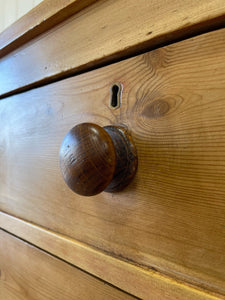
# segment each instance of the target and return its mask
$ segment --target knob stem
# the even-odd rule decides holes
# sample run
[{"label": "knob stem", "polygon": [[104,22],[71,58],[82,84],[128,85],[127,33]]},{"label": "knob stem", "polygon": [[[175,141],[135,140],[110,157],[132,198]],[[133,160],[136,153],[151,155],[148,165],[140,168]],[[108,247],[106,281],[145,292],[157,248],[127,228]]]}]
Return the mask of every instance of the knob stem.
[{"label": "knob stem", "polygon": [[131,137],[127,129],[121,126],[111,126],[101,127],[96,124],[90,123],[83,123],[77,125],[70,130],[65,137],[61,145],[60,152],[60,167],[64,179],[69,188],[78,194],[85,196],[93,196],[103,191],[110,192],[117,192],[123,189],[132,179],[136,173],[137,165],[137,155],[135,146]]},{"label": "knob stem", "polygon": [[128,185],[131,181],[136,173],[138,161],[137,156],[136,148],[133,141],[131,136],[126,128],[121,126],[107,126],[103,128],[107,131],[111,138],[116,152],[116,165],[113,177],[110,183],[105,190],[107,192],[116,192],[120,191]]}]

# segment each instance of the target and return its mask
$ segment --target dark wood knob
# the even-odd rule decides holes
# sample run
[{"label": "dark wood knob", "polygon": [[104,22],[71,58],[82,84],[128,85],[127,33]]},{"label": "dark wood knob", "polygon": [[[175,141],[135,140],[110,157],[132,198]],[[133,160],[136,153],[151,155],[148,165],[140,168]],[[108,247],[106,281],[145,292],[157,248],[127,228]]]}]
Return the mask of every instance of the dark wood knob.
[{"label": "dark wood knob", "polygon": [[137,155],[135,146],[131,137],[127,129],[120,126],[111,126],[101,127],[95,124],[89,123],[82,123],[72,128],[65,137],[61,145],[60,152],[60,166],[63,177],[67,185],[76,193],[85,196],[93,196],[103,191],[112,192],[116,192],[122,190],[132,179],[136,173],[137,165]]}]

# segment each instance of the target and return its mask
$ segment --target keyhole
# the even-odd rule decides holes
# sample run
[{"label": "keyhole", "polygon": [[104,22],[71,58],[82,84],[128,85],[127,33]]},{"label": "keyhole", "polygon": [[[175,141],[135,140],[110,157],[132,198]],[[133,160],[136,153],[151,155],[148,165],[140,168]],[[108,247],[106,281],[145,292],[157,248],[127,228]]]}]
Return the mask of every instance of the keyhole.
[{"label": "keyhole", "polygon": [[120,101],[121,103],[120,97],[121,99],[121,94],[122,88],[120,83],[115,83],[111,86],[110,91],[110,107],[114,109],[119,108],[120,106]]}]

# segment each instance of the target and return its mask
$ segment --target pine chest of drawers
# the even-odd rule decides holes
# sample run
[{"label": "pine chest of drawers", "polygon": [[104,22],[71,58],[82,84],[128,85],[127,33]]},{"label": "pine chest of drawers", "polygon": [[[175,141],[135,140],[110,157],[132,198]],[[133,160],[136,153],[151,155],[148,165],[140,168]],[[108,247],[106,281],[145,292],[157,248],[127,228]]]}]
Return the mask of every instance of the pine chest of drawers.
[{"label": "pine chest of drawers", "polygon": [[[45,1],[1,34],[0,85],[0,164],[0,228],[0,299],[219,299],[225,299],[225,70],[225,35],[224,22],[225,4],[221,1],[145,1],[108,0],[104,1]],[[73,192],[64,181],[60,169],[59,156],[60,146],[67,132],[79,123],[93,123],[102,127],[111,126],[122,128],[134,143],[137,167],[136,174],[122,190],[115,192],[100,192],[88,197]],[[92,167],[98,169],[97,155],[103,165],[102,171],[86,171],[81,167],[83,173],[76,178],[70,169],[69,178],[90,189],[89,176],[95,182],[107,168],[106,163],[94,143],[86,152],[93,152]],[[80,158],[70,154],[69,158],[75,167]],[[67,147],[76,147],[77,140]],[[110,153],[106,160],[113,160]]]}]

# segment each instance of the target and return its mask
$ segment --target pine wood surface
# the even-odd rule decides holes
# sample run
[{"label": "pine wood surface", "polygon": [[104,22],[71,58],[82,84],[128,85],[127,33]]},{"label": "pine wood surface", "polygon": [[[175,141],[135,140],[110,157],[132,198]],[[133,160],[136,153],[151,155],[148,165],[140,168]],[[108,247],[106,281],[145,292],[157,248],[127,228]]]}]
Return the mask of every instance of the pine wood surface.
[{"label": "pine wood surface", "polygon": [[[224,280],[225,276],[225,232],[224,228],[225,200],[225,171],[224,167],[225,155],[225,121],[224,117],[225,103],[225,53],[224,48],[225,30],[224,29],[170,45],[116,64],[24,93],[13,96],[0,102],[0,158],[1,162],[0,177],[1,184],[0,197],[0,209],[9,213],[66,235],[111,255],[140,266],[146,269],[154,269],[161,273],[212,291],[225,294]],[[73,126],[84,121],[93,122],[102,126],[110,124],[125,124],[130,129],[137,148],[139,163],[137,173],[131,185],[121,193],[115,194],[103,193],[94,197],[84,198],[71,192],[63,181],[59,170],[58,153],[63,137]],[[109,88],[114,80],[123,84],[122,103],[120,109],[113,110],[109,106]]]},{"label": "pine wood surface", "polygon": [[4,228],[9,232],[35,245],[58,257],[100,278],[101,278],[117,287],[130,293],[142,299],[159,300],[184,300],[188,299],[197,300],[212,300],[225,299],[225,297],[211,292],[188,285],[161,274],[155,270],[146,270],[135,265],[112,256],[108,253],[101,252],[99,250],[72,239],[39,226],[1,212],[0,213],[0,227]]},{"label": "pine wood surface", "polygon": [[[65,20],[74,14],[78,12],[86,7],[91,4],[98,0],[43,0],[39,5],[35,7],[25,15],[21,18],[15,22],[9,27],[0,33],[0,57],[4,56],[11,51],[19,47],[28,41],[53,27],[57,24]],[[19,6],[24,4],[20,0]]]},{"label": "pine wood surface", "polygon": [[[156,0],[111,0],[99,1],[80,11],[70,18],[37,37],[32,39],[23,46],[19,47],[26,37],[42,30],[48,29],[44,26],[53,23],[64,16],[64,4],[66,13],[70,12],[66,4],[71,2],[75,9],[78,2],[81,6],[87,2],[91,4],[92,0],[62,1],[46,0],[40,7],[40,13],[37,9],[22,19],[19,25],[28,22],[33,18],[35,27],[22,29],[21,39],[15,40],[17,49],[0,59],[0,95],[3,95],[42,84],[95,67],[135,54],[140,51],[148,51],[164,43],[170,43],[175,40],[181,39],[217,28],[225,25],[225,2],[221,0],[164,0],[160,1]],[[12,37],[15,30],[16,24],[12,28]],[[0,43],[5,45],[5,37]],[[41,17],[46,15],[46,21]],[[7,38],[11,32],[6,32]],[[43,13],[43,11],[51,11],[48,13]],[[20,36],[20,30],[16,35]]]},{"label": "pine wood surface", "polygon": [[85,300],[93,299],[100,300],[111,299],[109,300],[127,299],[131,300],[136,298],[127,294],[84,272],[28,244],[16,238],[1,230],[0,231],[0,299],[5,300],[51,300],[76,300],[80,299]]}]

